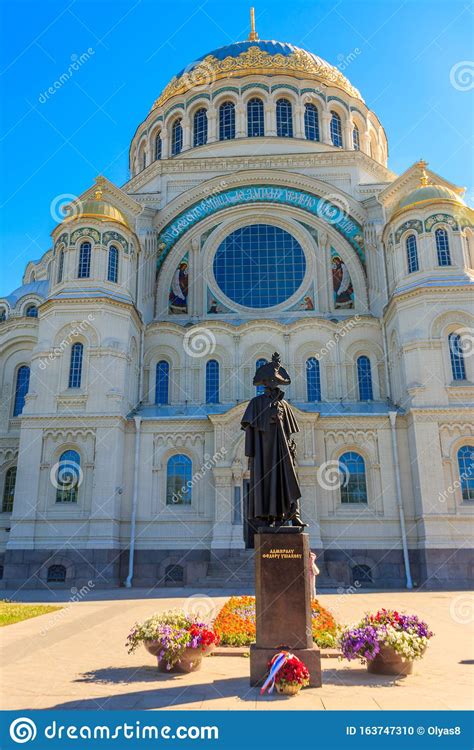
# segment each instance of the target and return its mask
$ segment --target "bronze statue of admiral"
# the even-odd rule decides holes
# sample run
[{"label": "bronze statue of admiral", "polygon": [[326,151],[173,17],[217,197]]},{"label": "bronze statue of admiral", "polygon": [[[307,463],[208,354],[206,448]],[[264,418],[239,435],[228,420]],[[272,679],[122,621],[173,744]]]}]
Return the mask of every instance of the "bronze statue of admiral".
[{"label": "bronze statue of admiral", "polygon": [[253,386],[264,386],[264,392],[254,397],[249,403],[240,424],[245,433],[245,455],[249,458],[250,478],[247,513],[249,520],[254,519],[265,522],[267,526],[276,527],[291,522],[292,526],[306,527],[301,518],[299,501],[301,494],[295,470],[296,445],[292,437],[299,429],[291,407],[284,399],[284,393],[279,387],[292,383],[289,375],[281,365],[279,353],[274,353],[271,362],[266,363],[257,369],[253,382]]}]

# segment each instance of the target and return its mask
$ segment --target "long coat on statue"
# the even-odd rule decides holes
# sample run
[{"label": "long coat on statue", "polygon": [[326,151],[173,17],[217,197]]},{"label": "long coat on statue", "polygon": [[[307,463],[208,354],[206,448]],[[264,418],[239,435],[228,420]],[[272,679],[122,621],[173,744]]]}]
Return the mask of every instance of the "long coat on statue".
[{"label": "long coat on statue", "polygon": [[242,427],[245,431],[245,454],[250,460],[250,480],[248,514],[248,519],[284,520],[290,517],[297,506],[297,502],[301,495],[295,471],[294,460],[294,444],[291,435],[299,431],[295,417],[288,403],[283,400],[284,393],[277,387],[253,398],[248,405],[241,422]]}]

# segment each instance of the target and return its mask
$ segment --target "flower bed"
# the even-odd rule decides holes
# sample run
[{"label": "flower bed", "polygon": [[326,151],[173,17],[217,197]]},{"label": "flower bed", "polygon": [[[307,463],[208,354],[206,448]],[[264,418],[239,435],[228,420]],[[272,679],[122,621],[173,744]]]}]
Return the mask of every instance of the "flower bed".
[{"label": "flower bed", "polygon": [[382,647],[388,647],[401,657],[408,660],[420,659],[425,651],[429,640],[433,635],[427,624],[414,615],[401,614],[393,610],[380,609],[375,615],[367,614],[359,623],[344,630],[340,637],[340,645],[344,657],[349,660],[360,659],[362,663],[373,661],[380,652]]},{"label": "flower bed", "polygon": [[[249,596],[234,596],[227,601],[218,614],[213,625],[214,629],[220,637],[222,645],[235,646],[247,646],[256,640],[256,628],[255,597]],[[323,648],[335,646],[337,626],[332,614],[321,605],[317,599],[312,599],[312,625],[313,639],[317,645]]]}]

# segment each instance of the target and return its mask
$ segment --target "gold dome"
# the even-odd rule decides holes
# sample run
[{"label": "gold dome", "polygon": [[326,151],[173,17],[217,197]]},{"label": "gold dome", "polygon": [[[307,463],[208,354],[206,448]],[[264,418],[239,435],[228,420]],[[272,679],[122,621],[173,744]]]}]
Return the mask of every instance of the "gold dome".
[{"label": "gold dome", "polygon": [[445,201],[447,200],[452,201],[464,207],[464,202],[460,196],[452,190],[443,186],[435,184],[422,185],[409,193],[398,203],[396,210],[405,209],[418,204],[428,202]]},{"label": "gold dome", "polygon": [[395,209],[395,213],[411,209],[412,207],[425,205],[431,203],[448,202],[457,204],[461,207],[465,207],[466,205],[461,197],[453,190],[447,187],[437,184],[430,184],[425,169],[427,163],[422,160],[416,164],[420,170],[420,184],[416,189],[412,190],[399,201]]},{"label": "gold dome", "polygon": [[92,218],[101,221],[115,222],[129,228],[128,222],[123,213],[114,206],[106,201],[102,197],[102,190],[98,189],[95,194],[94,199],[88,199],[83,202],[77,201],[68,207],[68,215],[64,221],[74,221],[81,220],[85,218]]},{"label": "gold dome", "polygon": [[361,94],[338,69],[314,54],[290,44],[271,40],[260,40],[253,27],[248,41],[234,43],[217,49],[203,56],[178,73],[165,88],[153,105],[151,112],[173,97],[184,94],[188,91],[199,86],[208,86],[219,79],[228,78],[236,78],[248,75],[288,75],[302,80],[307,79],[338,88],[363,103]]}]

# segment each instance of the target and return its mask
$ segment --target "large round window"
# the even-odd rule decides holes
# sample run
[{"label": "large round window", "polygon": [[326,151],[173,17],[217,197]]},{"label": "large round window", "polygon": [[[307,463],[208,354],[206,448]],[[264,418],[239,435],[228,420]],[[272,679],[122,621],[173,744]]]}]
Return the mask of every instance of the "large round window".
[{"label": "large round window", "polygon": [[255,224],[237,229],[224,239],[214,257],[213,268],[216,281],[223,293],[231,300],[240,305],[251,308],[265,308],[279,305],[289,298],[297,291],[303,280],[306,268],[305,255],[300,245],[292,235],[278,227],[264,224]]}]

